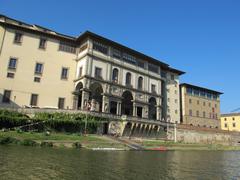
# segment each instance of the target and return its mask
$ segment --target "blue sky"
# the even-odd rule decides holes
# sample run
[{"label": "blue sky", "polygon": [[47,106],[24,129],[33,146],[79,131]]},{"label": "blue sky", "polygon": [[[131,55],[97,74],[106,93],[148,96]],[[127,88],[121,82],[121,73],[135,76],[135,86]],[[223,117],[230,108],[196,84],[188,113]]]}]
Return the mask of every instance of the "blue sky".
[{"label": "blue sky", "polygon": [[71,0],[66,1],[60,0],[0,0],[0,13],[29,23],[41,25],[62,33],[70,35],[77,36],[82,32],[89,30],[123,44],[167,63],[174,67],[187,72],[186,74],[181,77],[181,82],[186,82],[224,92],[221,98],[221,112],[227,112],[240,107],[240,85],[239,81],[240,73],[240,0],[234,0],[157,0],[136,1],[134,0],[89,0],[91,1]]}]

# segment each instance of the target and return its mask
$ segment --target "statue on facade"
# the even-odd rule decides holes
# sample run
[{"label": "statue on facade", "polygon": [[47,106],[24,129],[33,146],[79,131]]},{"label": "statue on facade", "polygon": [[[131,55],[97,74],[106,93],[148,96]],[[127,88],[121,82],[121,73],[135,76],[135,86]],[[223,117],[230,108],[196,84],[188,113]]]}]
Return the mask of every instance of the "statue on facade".
[{"label": "statue on facade", "polygon": [[108,112],[108,103],[105,103],[104,108],[104,112]]}]

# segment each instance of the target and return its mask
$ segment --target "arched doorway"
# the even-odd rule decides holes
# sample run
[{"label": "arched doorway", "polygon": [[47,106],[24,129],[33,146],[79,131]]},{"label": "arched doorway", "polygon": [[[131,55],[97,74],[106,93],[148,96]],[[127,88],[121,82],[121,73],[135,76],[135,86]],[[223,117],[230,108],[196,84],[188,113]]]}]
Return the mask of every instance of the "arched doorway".
[{"label": "arched doorway", "polygon": [[82,90],[83,86],[82,82],[79,82],[76,87],[75,90],[77,98],[77,101],[76,105],[77,107],[75,108],[80,109],[83,107],[81,107],[82,101]]},{"label": "arched doorway", "polygon": [[125,91],[122,95],[123,98],[122,101],[121,111],[123,115],[127,115],[132,116],[133,114],[133,101],[132,103],[133,98],[132,93],[129,91]]},{"label": "arched doorway", "polygon": [[156,99],[153,97],[152,96],[149,100],[149,113],[148,111],[149,115],[148,113],[149,120],[150,119],[156,120]]},{"label": "arched doorway", "polygon": [[102,100],[103,96],[102,98],[103,89],[101,85],[102,84],[96,83],[94,83],[90,85],[90,89],[89,100],[91,104],[91,109],[89,110],[100,112],[102,112]]}]

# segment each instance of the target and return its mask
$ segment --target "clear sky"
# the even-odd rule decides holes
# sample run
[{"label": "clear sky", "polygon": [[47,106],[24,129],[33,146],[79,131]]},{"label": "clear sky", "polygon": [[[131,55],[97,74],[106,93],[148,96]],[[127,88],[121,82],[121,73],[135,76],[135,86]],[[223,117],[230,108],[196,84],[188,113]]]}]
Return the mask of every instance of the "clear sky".
[{"label": "clear sky", "polygon": [[134,49],[165,62],[187,73],[181,77],[181,82],[186,82],[216,90],[224,93],[221,98],[221,109],[222,113],[229,112],[234,109],[240,108],[240,0],[234,0],[151,0],[66,0],[0,0],[0,13],[32,24],[38,24],[68,35],[77,36],[84,31],[89,30]]}]

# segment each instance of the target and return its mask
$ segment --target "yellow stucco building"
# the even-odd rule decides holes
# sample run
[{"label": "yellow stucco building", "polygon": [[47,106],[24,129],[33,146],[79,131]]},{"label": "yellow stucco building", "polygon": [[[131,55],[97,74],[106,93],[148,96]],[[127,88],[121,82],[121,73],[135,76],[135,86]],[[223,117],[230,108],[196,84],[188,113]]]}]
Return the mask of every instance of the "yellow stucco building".
[{"label": "yellow stucco building", "polygon": [[240,131],[240,113],[232,113],[228,114],[222,114],[221,117],[221,128],[222,130],[235,131]]}]

